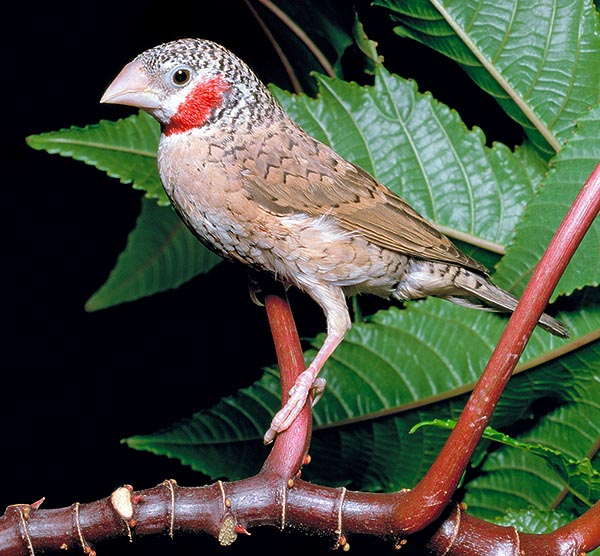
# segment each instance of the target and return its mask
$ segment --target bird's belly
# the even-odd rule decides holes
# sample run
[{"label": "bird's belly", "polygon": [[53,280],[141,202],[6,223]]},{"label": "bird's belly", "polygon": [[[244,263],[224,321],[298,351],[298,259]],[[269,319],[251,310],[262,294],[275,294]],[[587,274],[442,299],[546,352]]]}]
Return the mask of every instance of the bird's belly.
[{"label": "bird's belly", "polygon": [[406,257],[381,248],[367,241],[358,233],[347,232],[337,225],[334,219],[326,216],[315,218],[302,213],[280,218],[279,225],[283,232],[282,239],[274,244],[270,254],[275,265],[284,268],[276,268],[276,273],[302,289],[309,291],[315,283],[342,287],[348,294],[362,292],[388,297],[392,293],[394,286],[403,274],[407,261]]},{"label": "bird's belly", "polygon": [[176,188],[171,198],[174,205],[186,223],[206,245],[225,258],[238,261],[257,269],[269,272],[277,279],[309,292],[317,284],[342,287],[349,293],[365,292],[388,298],[405,269],[407,257],[376,247],[357,234],[346,232],[325,217],[316,218],[301,214],[290,216],[276,216],[261,210],[243,210],[231,203],[228,208],[209,206],[200,202],[194,202],[194,196],[178,195]]}]

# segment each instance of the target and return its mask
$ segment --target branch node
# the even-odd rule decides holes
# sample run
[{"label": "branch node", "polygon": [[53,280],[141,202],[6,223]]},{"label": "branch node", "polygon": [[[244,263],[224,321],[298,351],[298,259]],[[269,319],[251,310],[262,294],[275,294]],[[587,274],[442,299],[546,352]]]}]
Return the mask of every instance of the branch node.
[{"label": "branch node", "polygon": [[168,535],[170,539],[174,538],[175,507],[175,487],[177,486],[177,482],[173,479],[167,479],[161,484],[168,488],[170,496],[170,508],[167,514],[169,520],[169,524]]},{"label": "branch node", "polygon": [[337,536],[337,540],[334,548],[336,549],[340,547],[344,550],[348,550],[349,545],[345,536],[342,531],[343,529],[342,525],[343,517],[343,505],[347,490],[345,487],[341,487],[337,512],[337,526],[335,532]]},{"label": "branch node", "polygon": [[408,540],[405,538],[400,538],[402,539],[397,539],[394,545],[394,549],[396,550],[400,550],[401,548],[407,544]]},{"label": "branch node", "polygon": [[218,535],[218,541],[221,546],[228,546],[232,544],[237,539],[236,522],[234,516],[229,512],[224,518],[221,525]]},{"label": "branch node", "polygon": [[45,496],[41,498],[32,504],[30,504],[30,508],[34,510],[38,510],[45,500]]},{"label": "branch node", "polygon": [[339,548],[338,547],[342,549],[342,551],[347,552],[350,550],[350,543],[348,543],[346,537],[342,534],[339,539],[339,541],[335,548]]},{"label": "branch node", "polygon": [[242,534],[250,536],[251,534],[244,526],[238,523],[235,527],[235,532],[238,534]]},{"label": "branch node", "polygon": [[287,494],[287,484],[285,484],[281,490],[281,517],[280,530],[283,531],[286,525],[286,516]]},{"label": "branch node", "polygon": [[29,519],[31,510],[31,505],[27,504],[13,504],[6,509],[14,509],[18,515],[19,523],[21,531],[21,537],[25,545],[26,545],[29,556],[35,556],[35,552],[31,538],[29,534],[28,525],[27,523]]},{"label": "branch node", "polygon": [[131,496],[131,490],[128,485],[117,488],[110,496],[111,504],[120,517],[127,523],[133,518],[133,506]]},{"label": "branch node", "polygon": [[131,528],[135,527],[137,522],[133,517],[133,506],[131,494],[134,488],[130,485],[125,485],[118,488],[112,493],[110,498],[111,504],[123,521],[126,527],[128,538],[131,543],[133,540]]},{"label": "branch node", "polygon": [[231,499],[227,497],[226,492],[225,494],[224,483],[220,480],[218,480],[217,483],[219,487],[221,493],[223,504],[223,505],[226,511],[232,507],[232,503]]},{"label": "branch node", "polygon": [[84,538],[80,522],[80,515],[79,511],[80,507],[80,502],[75,502],[71,507],[73,517],[73,521],[81,548],[84,554],[88,556],[96,556],[96,553],[87,542]]}]

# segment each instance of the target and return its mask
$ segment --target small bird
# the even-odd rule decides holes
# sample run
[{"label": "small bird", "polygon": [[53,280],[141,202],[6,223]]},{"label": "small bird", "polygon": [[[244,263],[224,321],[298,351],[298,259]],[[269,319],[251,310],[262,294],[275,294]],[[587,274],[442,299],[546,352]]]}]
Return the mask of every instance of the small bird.
[{"label": "small bird", "polygon": [[[328,336],[310,365],[298,378],[284,407],[276,414],[264,438],[266,444],[290,425],[303,407],[313,386],[323,391],[324,381],[316,376],[352,325],[345,296],[367,293],[400,301],[436,296],[467,307],[511,313],[516,307],[517,298],[490,283],[488,269],[461,251],[407,203],[358,166],[342,158],[330,148],[310,136],[289,117],[268,90],[245,63],[221,45],[202,39],[182,39],[156,46],[140,54],[123,68],[103,95],[101,102],[128,105],[145,110],[159,122],[162,130],[158,150],[158,170],[167,195],[180,217],[203,244],[227,259],[243,263],[260,271],[266,271],[288,286],[293,285],[310,295],[325,313]],[[563,339],[569,337],[566,327],[547,314],[541,315],[538,325]]]}]

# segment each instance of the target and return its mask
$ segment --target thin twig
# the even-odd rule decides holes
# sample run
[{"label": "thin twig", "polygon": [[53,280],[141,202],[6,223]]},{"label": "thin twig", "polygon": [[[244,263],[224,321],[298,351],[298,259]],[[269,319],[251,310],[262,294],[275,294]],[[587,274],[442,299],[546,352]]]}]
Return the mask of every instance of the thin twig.
[{"label": "thin twig", "polygon": [[336,76],[333,67],[322,52],[304,31],[284,12],[270,0],[258,0],[275,15],[301,40],[314,56],[328,76],[332,77]]},{"label": "thin twig", "polygon": [[295,92],[298,94],[302,93],[302,88],[298,79],[289,60],[281,47],[262,18],[260,16],[249,0],[244,0],[248,8],[254,16],[273,47],[276,53],[279,57]]}]

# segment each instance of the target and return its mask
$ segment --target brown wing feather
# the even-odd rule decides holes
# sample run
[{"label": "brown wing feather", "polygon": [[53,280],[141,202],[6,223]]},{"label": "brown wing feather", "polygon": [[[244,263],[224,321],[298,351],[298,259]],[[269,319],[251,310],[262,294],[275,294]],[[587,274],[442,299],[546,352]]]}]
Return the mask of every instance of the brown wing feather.
[{"label": "brown wing feather", "polygon": [[438,231],[403,200],[359,167],[346,161],[325,145],[309,138],[308,144],[288,134],[288,144],[258,148],[252,170],[246,169],[246,181],[244,186],[250,197],[270,212],[280,215],[288,215],[299,211],[315,217],[326,215],[335,219],[343,229],[360,233],[371,242],[390,250],[420,258],[450,263],[474,269],[487,274],[486,268],[461,251],[445,236]]}]

